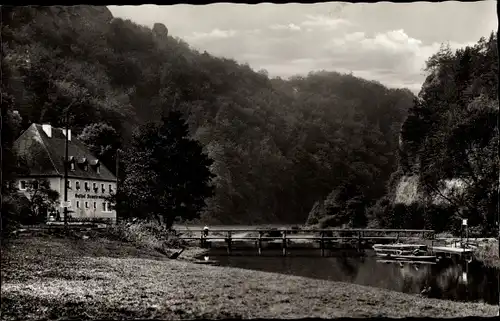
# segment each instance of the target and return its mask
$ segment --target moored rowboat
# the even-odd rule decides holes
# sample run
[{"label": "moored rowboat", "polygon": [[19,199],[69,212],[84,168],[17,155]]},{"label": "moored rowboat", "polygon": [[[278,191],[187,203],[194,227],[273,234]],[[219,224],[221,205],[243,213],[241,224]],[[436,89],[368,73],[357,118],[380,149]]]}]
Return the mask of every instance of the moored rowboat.
[{"label": "moored rowboat", "polygon": [[397,260],[385,260],[379,259],[376,261],[380,263],[384,263],[388,264],[391,263],[406,264],[412,264],[416,265],[425,264],[436,264],[436,262],[434,261],[417,261],[413,260],[409,261]]},{"label": "moored rowboat", "polygon": [[434,261],[436,260],[436,256],[428,255],[397,255],[385,254],[376,255],[380,258],[385,259],[397,260],[410,261],[414,260],[419,261]]},{"label": "moored rowboat", "polygon": [[373,247],[376,251],[379,250],[413,250],[417,249],[422,250],[427,250],[427,245],[417,244],[404,244],[398,243],[400,244],[377,244],[373,245]]}]

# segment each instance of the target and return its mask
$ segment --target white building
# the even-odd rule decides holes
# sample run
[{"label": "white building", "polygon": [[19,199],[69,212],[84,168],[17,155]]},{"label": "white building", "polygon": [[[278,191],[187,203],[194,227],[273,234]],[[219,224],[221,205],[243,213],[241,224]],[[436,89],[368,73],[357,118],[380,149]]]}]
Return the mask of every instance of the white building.
[{"label": "white building", "polygon": [[[93,218],[116,220],[116,212],[112,210],[109,201],[105,198],[116,191],[116,177],[87,149],[85,145],[70,135],[72,130],[68,130],[68,200],[70,204],[68,211],[71,217],[79,219],[95,219]],[[21,134],[14,144],[19,159],[25,163],[28,172],[19,178],[17,183],[20,191],[25,192],[29,181],[45,179],[50,183],[51,189],[59,191],[61,205],[64,199],[64,171],[65,149],[65,130],[47,125],[32,124],[28,129]],[[60,206],[59,210],[62,218],[64,209]]]}]

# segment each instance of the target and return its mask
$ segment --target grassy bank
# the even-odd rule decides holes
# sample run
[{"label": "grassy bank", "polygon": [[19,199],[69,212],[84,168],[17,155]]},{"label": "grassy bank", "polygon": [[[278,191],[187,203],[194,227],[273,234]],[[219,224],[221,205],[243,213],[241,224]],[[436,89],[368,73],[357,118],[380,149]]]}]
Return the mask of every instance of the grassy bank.
[{"label": "grassy bank", "polygon": [[20,319],[33,320],[37,319],[78,317],[87,319],[150,318],[174,319],[239,317],[246,318],[346,317],[367,317],[380,316],[395,317],[418,316],[449,317],[477,315],[482,316],[496,316],[497,307],[483,304],[463,303],[429,299],[363,286],[231,268],[197,265],[186,261],[170,260],[157,251],[144,248],[139,249],[128,243],[97,238],[81,239],[67,239],[51,236],[34,236],[20,238],[11,242],[2,252],[2,320]]},{"label": "grassy bank", "polygon": [[497,240],[493,240],[490,242],[483,242],[477,249],[474,254],[476,259],[482,262],[486,265],[492,267],[500,268],[500,261],[498,249],[499,244]]}]

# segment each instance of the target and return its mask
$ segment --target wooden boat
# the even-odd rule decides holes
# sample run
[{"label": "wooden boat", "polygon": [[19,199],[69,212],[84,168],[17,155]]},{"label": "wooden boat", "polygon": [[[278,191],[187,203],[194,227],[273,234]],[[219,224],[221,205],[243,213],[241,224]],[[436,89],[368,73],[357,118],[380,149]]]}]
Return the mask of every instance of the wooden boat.
[{"label": "wooden boat", "polygon": [[197,260],[192,263],[198,264],[213,265],[219,265],[219,262],[215,260]]},{"label": "wooden boat", "polygon": [[389,254],[394,255],[415,255],[422,254],[427,252],[427,246],[418,244],[390,244],[392,245],[375,244],[373,247],[377,255],[385,255]]},{"label": "wooden boat", "polygon": [[434,261],[418,261],[412,260],[408,261],[398,260],[389,260],[377,259],[377,262],[380,263],[384,263],[388,264],[391,263],[406,264],[413,264],[417,265],[424,264],[436,264],[436,262]]},{"label": "wooden boat", "polygon": [[375,251],[396,250],[409,250],[411,251],[416,249],[423,250],[427,250],[427,245],[417,244],[407,244],[398,243],[394,244],[377,244],[373,245],[373,247]]},{"label": "wooden boat", "polygon": [[376,256],[378,257],[378,258],[387,260],[406,261],[434,261],[436,260],[436,256],[432,255],[406,255],[386,254],[381,254]]}]

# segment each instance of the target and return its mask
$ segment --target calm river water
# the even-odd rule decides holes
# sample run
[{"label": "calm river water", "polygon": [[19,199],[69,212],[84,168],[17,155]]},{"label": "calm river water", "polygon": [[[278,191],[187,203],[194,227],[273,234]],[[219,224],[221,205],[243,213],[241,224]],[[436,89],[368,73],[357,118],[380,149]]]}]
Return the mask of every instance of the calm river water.
[{"label": "calm river water", "polygon": [[[365,256],[353,256],[346,253],[328,257],[322,257],[317,254],[310,256],[311,250],[303,252],[293,251],[286,257],[280,256],[281,250],[266,250],[263,256],[258,256],[254,253],[240,253],[234,252],[232,256],[227,256],[224,249],[211,249],[209,255],[210,259],[218,261],[220,265],[271,272],[328,280],[360,284],[414,294],[420,294],[423,289],[431,287],[429,292],[425,295],[429,297],[461,301],[483,302],[496,305],[499,301],[497,271],[492,268],[485,267],[479,262],[474,261],[455,264],[448,260],[442,260],[434,265],[424,264],[417,266],[406,264],[402,266],[392,263],[377,263],[372,251],[367,251]],[[304,256],[305,252],[309,252],[309,256]]]}]

